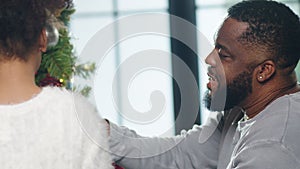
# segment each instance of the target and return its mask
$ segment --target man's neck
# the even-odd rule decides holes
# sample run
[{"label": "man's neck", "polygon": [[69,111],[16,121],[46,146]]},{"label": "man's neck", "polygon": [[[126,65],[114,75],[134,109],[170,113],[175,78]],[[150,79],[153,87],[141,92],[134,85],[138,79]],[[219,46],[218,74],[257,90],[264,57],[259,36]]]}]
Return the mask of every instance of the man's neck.
[{"label": "man's neck", "polygon": [[255,93],[254,91],[245,103],[247,103],[248,104],[243,104],[243,106],[242,106],[246,113],[249,118],[252,118],[258,114],[263,110],[271,103],[275,100],[282,96],[298,92],[300,91],[300,87],[296,80],[291,79],[284,82],[280,82],[276,83],[281,85],[268,86],[268,85],[255,89]]}]

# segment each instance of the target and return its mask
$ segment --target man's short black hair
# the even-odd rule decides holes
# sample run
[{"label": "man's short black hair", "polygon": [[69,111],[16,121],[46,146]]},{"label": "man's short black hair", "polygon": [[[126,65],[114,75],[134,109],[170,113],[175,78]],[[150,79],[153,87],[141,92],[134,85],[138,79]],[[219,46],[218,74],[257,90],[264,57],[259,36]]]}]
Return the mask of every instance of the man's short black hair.
[{"label": "man's short black hair", "polygon": [[278,68],[284,68],[297,65],[299,59],[300,49],[300,25],[299,18],[290,8],[283,4],[278,2],[273,1],[259,0],[249,0],[240,2],[228,9],[228,17],[235,19],[242,22],[247,22],[249,26],[246,32],[240,37],[239,41],[242,43],[251,47],[254,47],[258,50],[263,50],[263,52],[266,52],[269,58],[274,60]]}]

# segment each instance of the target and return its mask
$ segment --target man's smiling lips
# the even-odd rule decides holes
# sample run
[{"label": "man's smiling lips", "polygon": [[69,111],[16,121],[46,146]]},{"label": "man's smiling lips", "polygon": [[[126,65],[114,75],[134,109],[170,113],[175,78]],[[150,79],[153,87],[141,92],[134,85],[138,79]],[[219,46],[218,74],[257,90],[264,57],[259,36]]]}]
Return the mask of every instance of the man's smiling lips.
[{"label": "man's smiling lips", "polygon": [[215,90],[217,88],[218,84],[216,77],[210,72],[208,73],[207,74],[209,78],[209,82],[207,84],[207,88],[212,91],[213,90]]}]

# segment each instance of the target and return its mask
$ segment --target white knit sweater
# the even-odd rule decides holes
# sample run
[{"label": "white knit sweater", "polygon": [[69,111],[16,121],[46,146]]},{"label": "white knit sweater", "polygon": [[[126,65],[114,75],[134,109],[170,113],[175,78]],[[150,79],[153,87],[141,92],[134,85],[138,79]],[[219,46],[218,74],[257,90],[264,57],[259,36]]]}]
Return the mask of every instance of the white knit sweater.
[{"label": "white knit sweater", "polygon": [[106,127],[103,120],[99,116],[95,108],[82,97],[62,89],[51,87],[46,87],[35,97],[23,103],[11,105],[0,105],[0,168],[3,169],[97,169],[112,169],[112,164],[107,144],[108,137]]}]

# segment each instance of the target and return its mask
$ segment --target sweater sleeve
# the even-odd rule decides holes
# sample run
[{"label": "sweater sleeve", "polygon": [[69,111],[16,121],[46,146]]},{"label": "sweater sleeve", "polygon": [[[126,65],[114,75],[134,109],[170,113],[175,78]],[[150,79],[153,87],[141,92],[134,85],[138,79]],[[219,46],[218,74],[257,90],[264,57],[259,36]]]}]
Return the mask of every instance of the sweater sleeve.
[{"label": "sweater sleeve", "polygon": [[182,169],[191,168],[189,169],[198,168],[216,168],[217,164],[219,142],[220,140],[220,131],[217,127],[218,123],[218,118],[213,118],[206,126],[194,126],[191,130],[184,132],[180,135],[168,138],[154,137],[143,137],[125,127],[120,127],[112,123],[110,124],[111,130],[109,142],[110,148],[112,152],[113,160],[115,161],[125,168],[136,169],[144,168],[151,169]]},{"label": "sweater sleeve", "polygon": [[[105,121],[99,114],[96,109],[87,99],[80,95],[76,94],[74,96],[74,101],[76,121],[81,130],[81,141],[80,145],[81,147],[81,151],[80,155],[82,158],[82,164],[81,168],[88,169],[93,169],[97,168],[106,169],[113,169],[111,157],[109,152],[108,141],[108,137],[107,126]],[[75,138],[78,139],[80,138]]]}]

